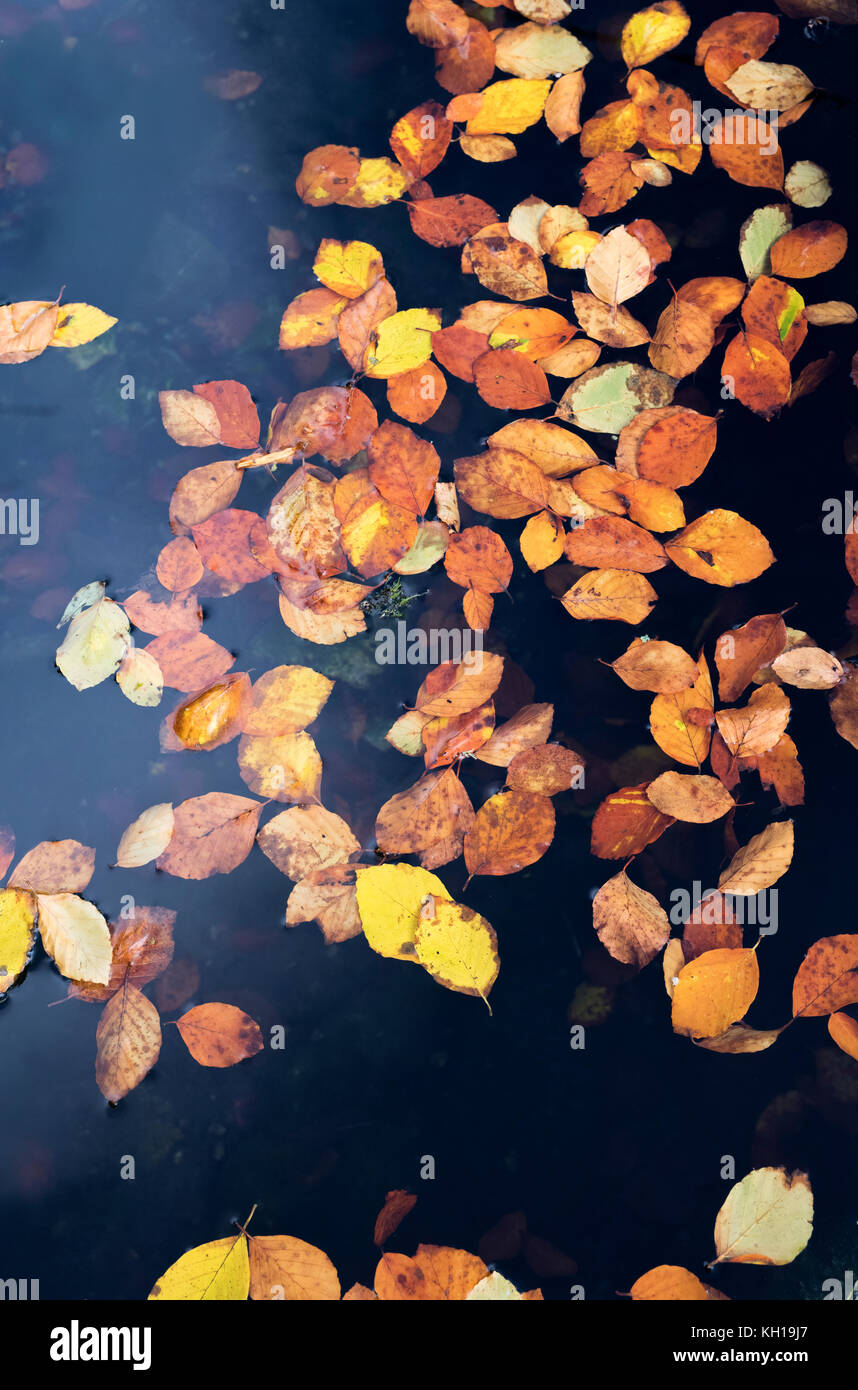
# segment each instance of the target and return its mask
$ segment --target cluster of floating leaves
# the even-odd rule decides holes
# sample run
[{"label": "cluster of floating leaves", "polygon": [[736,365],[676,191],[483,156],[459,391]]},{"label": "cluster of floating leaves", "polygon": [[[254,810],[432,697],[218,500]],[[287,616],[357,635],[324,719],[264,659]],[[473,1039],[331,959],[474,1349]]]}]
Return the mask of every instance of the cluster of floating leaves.
[{"label": "cluster of floating leaves", "polygon": [[[623,307],[658,278],[672,251],[667,235],[647,218],[599,231],[590,222],[621,210],[641,187],[692,176],[704,154],[688,95],[646,68],[685,39],[691,21],[678,0],[664,0],[632,16],[621,34],[628,96],[581,121],[590,51],[563,26],[571,8],[561,0],[506,0],[506,24],[492,32],[450,0],[411,0],[406,27],[435,51],[437,79],[453,100],[422,102],[393,125],[390,157],[367,158],[348,146],[322,146],[306,155],[296,187],[311,207],[405,205],[413,233],[437,248],[460,248],[462,272],[498,298],[472,301],[446,327],[434,308],[399,308],[379,251],[368,242],[321,240],[313,267],[319,283],[284,310],[278,346],[286,351],[337,343],[353,375],[346,385],[316,387],[273,405],[264,439],[251,391],[232,379],[161,392],[163,427],[181,447],[232,449],[234,456],[190,469],[170,499],[171,539],[157,555],[155,585],[118,603],[95,581],[68,604],[57,666],[79,691],[113,676],[129,700],[154,707],[168,687],[184,697],[162,722],[163,750],[205,752],[237,739],[238,768],[253,797],[216,792],[146,808],[123,834],[116,861],[196,880],[236,869],[255,845],[293,882],[286,923],[317,920],[329,942],[362,935],[378,954],[421,965],[442,986],[487,1000],[500,964],[492,925],[450,894],[434,871],[463,855],[469,876],[510,874],[538,861],[554,839],[554,797],[581,784],[585,755],[551,739],[552,705],[525,703],[498,725],[494,705],[505,660],[492,652],[433,668],[386,737],[401,754],[424,759],[420,777],[379,809],[374,838],[384,862],[368,864],[351,826],[321,802],[322,761],[308,727],[320,716],[334,683],[309,666],[278,666],[253,680],[202,629],[201,597],[228,596],[248,584],[273,579],[284,624],[300,639],[327,646],[366,632],[365,603],[388,576],[422,574],[438,564],[462,591],[465,622],[482,634],[514,571],[513,555],[491,526],[462,524],[461,506],[495,520],[526,519],[519,550],[576,619],[643,623],[657,599],[648,576],[670,564],[707,583],[728,588],[758,578],[775,559],[755,524],[720,507],[687,522],[681,490],[697,481],[716,449],[717,418],[673,401],[676,390],[722,343],[725,392],[766,420],[816,388],[832,368],[833,355],[790,369],[810,329],[854,322],[855,309],[835,300],[808,305],[792,283],[834,268],[846,253],[847,232],[835,221],[793,222],[788,203],[759,207],[739,230],[737,256],[746,277],[701,276],[679,287],[650,328]],[[735,788],[753,771],[786,809],[804,802],[804,785],[785,687],[826,691],[837,732],[858,748],[858,669],[768,612],[717,638],[718,705],[706,656],[644,635],[611,665],[628,687],[653,696],[648,723],[657,746],[682,768],[607,794],[592,819],[592,854],[626,863],[594,896],[596,936],[615,961],[638,970],[662,953],[674,1031],[715,1052],[750,1053],[772,1045],[785,1027],[756,1028],[745,1018],[758,992],[760,941],[746,947],[734,906],[780,880],[793,859],[793,822],[780,816],[743,846],[734,835]],[[107,1004],[99,1026],[97,1080],[110,1100],[126,1094],[153,1066],[161,1044],[159,1012],[140,990],[170,965],[172,914],[152,908],[112,927],[80,895],[93,870],[85,847],[69,840],[31,850],[0,895],[0,990],[23,974],[36,930],[75,995]],[[763,59],[779,33],[776,16],[746,11],[714,22],[699,38],[694,59],[714,88],[759,117],[737,132],[726,115],[708,145],[711,161],[737,183],[783,192],[797,209],[821,207],[832,191],[823,168],[762,147],[759,112],[778,112],[768,143],[812,108],[814,85],[799,69]],[[490,164],[516,156],[513,137],[543,119],[559,142],[577,137],[585,163],[579,206],[553,206],[532,195],[500,221],[496,209],[467,193],[435,198],[427,180],[454,141],[467,156]],[[718,1258],[783,1264],[803,1247],[809,1232],[807,1179],[761,1168],[737,1185],[719,1216]],[[728,862],[714,891],[690,913],[677,938],[659,901],[629,878],[629,863],[674,823],[723,822]],[[304,1258],[290,1238],[252,1238],[240,1235],[188,1253],[161,1280],[161,1297],[261,1297],[273,1263]],[[819,939],[795,975],[792,1018],[827,1017],[834,1042],[858,1059],[858,1022],[842,1010],[858,1001],[858,934]],[[488,1276],[466,1253],[421,1247],[415,1261],[384,1255],[372,1297],[528,1297],[475,1291]],[[477,455],[457,459],[450,479],[433,444],[416,432],[442,405],[449,375],[472,385],[487,405],[516,412]],[[113,323],[88,305],[7,305],[0,329],[0,361],[22,362],[50,345],[75,346]],[[177,1020],[190,1052],[205,1065],[228,1065],[260,1049],[259,1027],[238,1010],[209,1003]],[[632,1297],[713,1297],[694,1275],[663,1266],[638,1280]],[[264,515],[233,506],[247,469],[291,468]],[[475,810],[463,780],[471,758],[505,770],[505,786]],[[437,1283],[439,1260],[455,1263],[456,1295],[389,1291]],[[394,420],[382,421],[361,382],[383,381]],[[766,1227],[756,1261],[738,1232]],[[858,584],[858,548],[847,534],[846,565]],[[645,347],[649,364],[601,354]],[[688,114],[688,138],[676,140],[676,112]],[[319,1276],[333,1288],[327,1257],[316,1251]],[[260,828],[261,812],[273,801],[287,804]],[[571,271],[587,285],[560,293]],[[571,382],[555,401],[549,378]],[[572,312],[535,305],[549,297]],[[547,420],[522,414],[551,406]]]},{"label": "cluster of floating leaves", "polygon": [[[574,1273],[575,1263],[546,1241],[529,1235],[521,1212],[513,1213],[484,1235],[478,1255],[446,1245],[419,1245],[413,1256],[385,1250],[388,1241],[418,1202],[413,1193],[397,1190],[389,1193],[376,1220],[372,1239],[380,1252],[372,1286],[354,1284],[343,1294],[336,1267],[324,1251],[294,1236],[252,1236],[248,1229],[256,1206],[245,1223],[235,1222],[239,1232],[188,1250],[159,1277],[149,1300],[305,1302],[310,1301],[485,1302],[542,1300],[540,1288],[522,1292],[493,1265],[526,1255],[528,1264],[550,1275]],[[802,1253],[814,1228],[814,1199],[806,1172],[787,1173],[783,1168],[756,1168],[731,1188],[715,1222],[715,1258],[708,1264],[787,1265]],[[627,1295],[634,1300],[716,1301],[728,1297],[680,1265],[659,1265],[637,1278]]]},{"label": "cluster of floating leaves", "polygon": [[[530,1265],[550,1274],[574,1274],[576,1265],[549,1243],[529,1235],[521,1212],[502,1219],[481,1241],[478,1254],[450,1247],[419,1244],[413,1257],[383,1248],[417,1203],[416,1195],[398,1189],[389,1193],[376,1220],[372,1239],[380,1252],[371,1287],[356,1282],[343,1294],[336,1268],[326,1252],[294,1236],[253,1236],[247,1229],[256,1207],[235,1234],[189,1249],[161,1275],[149,1296],[150,1300],[216,1301],[459,1301],[542,1301],[541,1289],[522,1292],[497,1269],[486,1263],[509,1262],[524,1253]],[[717,1215],[714,1233],[716,1254],[709,1267],[730,1263],[780,1266],[790,1263],[806,1247],[813,1229],[813,1194],[806,1174],[773,1167],[754,1169],[732,1187]],[[725,1301],[728,1296],[680,1266],[660,1265],[639,1276],[626,1295],[636,1301]]]}]

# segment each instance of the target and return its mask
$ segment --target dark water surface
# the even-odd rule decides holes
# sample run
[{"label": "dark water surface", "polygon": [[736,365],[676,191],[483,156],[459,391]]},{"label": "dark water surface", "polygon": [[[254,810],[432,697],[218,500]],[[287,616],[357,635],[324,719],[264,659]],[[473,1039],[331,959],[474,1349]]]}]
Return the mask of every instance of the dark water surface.
[{"label": "dark water surface", "polygon": [[[518,562],[509,601],[498,600],[490,643],[526,670],[538,699],[556,703],[555,730],[589,752],[594,773],[591,795],[559,801],[557,839],[538,865],[504,880],[475,880],[466,899],[497,928],[503,967],[487,1009],[355,941],[327,948],[316,926],[283,927],[289,883],[257,848],[234,874],[193,884],[147,869],[110,870],[120,832],[145,806],[217,790],[245,793],[232,743],[208,755],[160,755],[160,711],[131,706],[111,681],[79,694],[54,670],[55,622],[74,589],[99,576],[120,599],[150,581],[155,555],[170,537],[166,504],[179,475],[219,453],[178,449],[161,428],[157,390],[234,376],[250,387],[263,415],[304,386],[345,380],[343,359],[277,354],[277,324],[287,302],[312,284],[311,259],[321,237],[361,237],[380,249],[401,306],[440,305],[448,322],[479,287],[459,280],[457,253],[433,249],[411,236],[404,208],[307,210],[294,195],[294,177],[307,148],[337,141],[383,155],[393,120],[437,90],[430,55],[404,33],[404,3],[290,5],[285,13],[233,0],[131,0],[67,13],[36,3],[0,6],[0,147],[32,141],[51,161],[42,183],[0,188],[0,298],[87,300],[120,319],[111,334],[77,353],[52,352],[1,374],[2,496],[41,499],[41,542],[29,548],[0,536],[3,758],[0,820],[14,826],[20,853],[42,839],[74,837],[97,847],[97,870],[86,895],[112,920],[124,897],[177,909],[177,952],[200,966],[198,1001],[222,999],[287,1032],[287,1045],[228,1071],[199,1068],[169,1026],[157,1068],[119,1107],[106,1106],[92,1076],[98,1008],[64,999],[65,983],[41,953],[0,1009],[0,1277],[39,1278],[43,1298],[140,1298],[184,1248],[220,1236],[257,1201],[256,1232],[296,1234],[329,1252],[344,1282],[372,1282],[372,1221],[388,1188],[417,1190],[420,1204],[393,1244],[410,1251],[419,1240],[471,1248],[503,1213],[524,1209],[530,1229],[575,1257],[588,1298],[610,1297],[655,1263],[678,1263],[700,1272],[728,1185],[720,1176],[722,1155],[734,1155],[738,1177],[765,1162],[807,1167],[817,1200],[816,1230],[808,1252],[786,1269],[724,1268],[715,1282],[733,1297],[819,1298],[821,1281],[855,1265],[858,1066],[832,1047],[822,1019],[795,1026],[768,1053],[736,1058],[711,1055],[672,1035],[659,964],[619,989],[612,1018],[571,1052],[566,1011],[593,948],[590,894],[613,869],[589,857],[589,818],[617,757],[646,741],[647,704],[595,660],[616,658],[631,638],[625,626],[576,623]],[[779,563],[753,584],[726,592],[662,570],[650,633],[692,646],[755,614],[794,605],[788,621],[834,649],[849,637],[842,613],[850,588],[839,539],[821,534],[820,504],[854,485],[856,394],[847,377],[853,329],[812,330],[800,362],[838,350],[840,374],[771,425],[728,402],[714,461],[685,496],[689,518],[715,505],[733,508],[765,530]],[[239,671],[302,661],[338,679],[315,733],[324,761],[323,801],[346,814],[369,850],[377,807],[419,772],[382,739],[423,673],[375,665],[370,635],[330,649],[299,642],[281,624],[272,581],[205,603],[205,632],[235,652]],[[795,692],[792,728],[808,778],[808,805],[796,811],[797,859],[779,889],[779,932],[765,942],[754,1023],[769,1027],[788,1017],[791,980],[809,944],[822,935],[853,929],[856,752],[836,737],[819,692]],[[742,220],[776,195],[732,184],[705,159],[693,179],[642,191],[615,221],[649,216],[679,238],[673,260],[632,309],[652,324],[674,285],[702,274],[742,274],[735,249]],[[830,170],[835,195],[819,214],[849,224],[855,164],[854,39],[847,29],[809,38],[787,19],[772,58],[805,67],[824,95],[783,141],[786,159],[815,158]],[[517,161],[485,168],[454,149],[431,180],[434,193],[473,191],[506,214],[525,195],[577,203],[578,150],[554,145],[542,126],[520,138]],[[717,835],[674,828],[641,860],[642,882],[662,895],[696,877],[714,883],[723,851]],[[450,379],[452,406],[425,427],[448,468],[500,422],[470,389]],[[692,38],[656,68],[711,106],[720,100],[693,66],[693,37],[724,8],[692,4]],[[264,85],[246,101],[218,102],[203,89],[204,78],[231,67],[258,70]],[[588,67],[585,114],[621,95],[622,64]],[[676,399],[712,411],[720,406],[717,353]],[[749,780],[735,829],[744,843],[777,809]],[[592,5],[575,31],[602,56],[620,13]],[[293,231],[301,256],[272,271],[265,233],[270,224]],[[277,485],[261,469],[246,477],[236,505],[264,512]],[[806,290],[808,302],[854,296],[847,262]],[[434,573],[408,585],[433,594],[408,610],[413,623],[429,602],[453,604],[458,592]],[[572,1283],[509,1264],[504,1273],[562,1299]],[[465,777],[475,803],[499,788],[498,770],[471,763]],[[455,897],[465,881],[462,860],[441,872]],[[556,292],[580,287],[582,276],[555,272]],[[520,525],[496,524],[515,555]],[[435,1157],[436,1180],[420,1181],[421,1156]],[[119,140],[122,116],[134,115],[136,140]],[[120,377],[131,373],[137,398],[120,399]],[[136,1180],[120,1179],[123,1155],[135,1157]],[[385,408],[383,382],[368,391]]]}]

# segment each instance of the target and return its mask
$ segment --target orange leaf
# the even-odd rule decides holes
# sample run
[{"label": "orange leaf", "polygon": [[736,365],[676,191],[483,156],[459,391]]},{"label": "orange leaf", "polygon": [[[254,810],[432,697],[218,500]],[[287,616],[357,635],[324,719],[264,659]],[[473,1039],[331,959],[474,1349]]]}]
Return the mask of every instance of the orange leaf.
[{"label": "orange leaf", "polygon": [[554,836],[555,818],[553,805],[549,798],[524,792],[503,791],[489,798],[478,811],[474,824],[465,836],[464,853],[469,875],[504,875],[518,871],[537,861],[546,852]]},{"label": "orange leaf", "polygon": [[474,382],[481,398],[494,407],[504,409],[524,410],[533,409],[550,402],[552,398],[544,371],[534,362],[516,350],[503,348],[486,352],[475,360],[473,366]]},{"label": "orange leaf", "polygon": [[836,222],[820,220],[807,223],[788,232],[776,241],[771,248],[771,266],[775,274],[791,278],[804,278],[816,275],[834,267],[845,255],[848,239],[846,229]]},{"label": "orange leaf", "polygon": [[798,971],[793,985],[793,1016],[818,1017],[830,1014],[858,1001],[858,934],[842,934],[822,938],[812,945]]},{"label": "orange leaf", "polygon": [[191,1055],[201,1065],[221,1068],[233,1065],[259,1052],[264,1046],[260,1027],[246,1013],[231,1005],[220,1003],[207,1003],[193,1008],[177,1020],[177,1027]]},{"label": "orange leaf", "polygon": [[775,561],[767,540],[757,528],[733,512],[722,509],[714,509],[696,520],[666,543],[665,549],[669,558],[687,573],[706,582],[729,587],[755,579]]},{"label": "orange leaf", "polygon": [[620,516],[595,517],[574,528],[566,537],[565,550],[566,557],[575,564],[607,569],[634,571],[638,573],[649,573],[664,567],[668,559],[661,544],[646,531]]},{"label": "orange leaf", "polygon": [[706,952],[684,966],[679,974],[672,999],[672,1022],[674,1031],[694,1037],[710,1038],[721,1034],[733,1023],[742,1019],[756,996],[759,986],[759,971],[756,953],[752,950],[725,948]]}]

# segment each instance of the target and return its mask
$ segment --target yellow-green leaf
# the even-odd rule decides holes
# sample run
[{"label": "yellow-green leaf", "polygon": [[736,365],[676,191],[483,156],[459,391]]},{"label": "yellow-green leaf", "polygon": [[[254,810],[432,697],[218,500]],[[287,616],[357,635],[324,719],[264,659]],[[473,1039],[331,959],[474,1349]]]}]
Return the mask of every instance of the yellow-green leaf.
[{"label": "yellow-green leaf", "polygon": [[365,935],[371,947],[380,954],[399,959],[415,961],[416,957],[415,940],[420,923],[420,910],[427,897],[452,901],[440,878],[422,868],[406,864],[368,866],[358,877],[356,888],[357,905]]},{"label": "yellow-green leaf", "polygon": [[149,1295],[149,1300],[218,1301],[243,1301],[248,1298],[250,1286],[250,1271],[246,1236],[242,1233],[237,1237],[231,1237],[207,1243],[189,1250],[167,1269]]}]

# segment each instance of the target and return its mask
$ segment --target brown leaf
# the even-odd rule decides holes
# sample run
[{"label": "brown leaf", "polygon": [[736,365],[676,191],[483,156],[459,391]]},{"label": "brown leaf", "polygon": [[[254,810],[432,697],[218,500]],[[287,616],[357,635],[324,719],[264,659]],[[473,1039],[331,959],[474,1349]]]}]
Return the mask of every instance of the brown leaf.
[{"label": "brown leaf", "polygon": [[106,1005],[97,1028],[96,1082],[108,1102],[118,1102],[140,1083],[156,1063],[161,1049],[161,1028],[158,1010],[137,988],[126,980]]},{"label": "brown leaf", "polygon": [[666,943],[670,935],[670,924],[667,916],[655,897],[630,881],[624,870],[604,883],[593,898],[593,924],[600,941],[616,960],[642,968],[654,958]]}]

